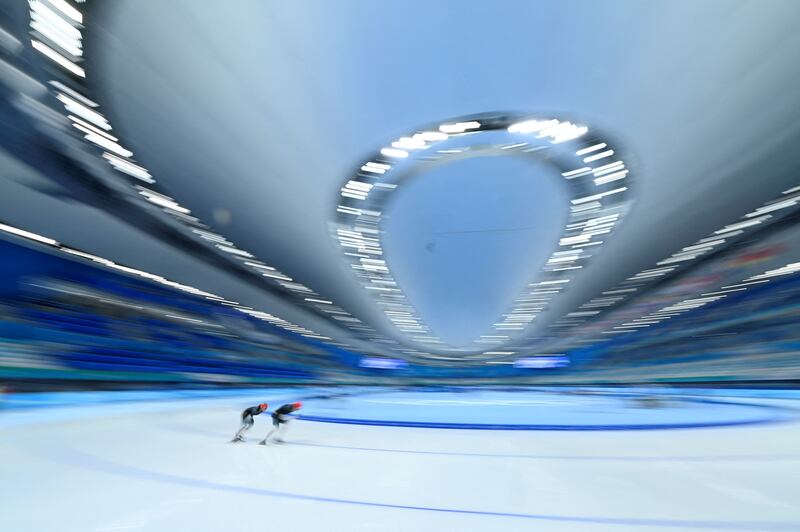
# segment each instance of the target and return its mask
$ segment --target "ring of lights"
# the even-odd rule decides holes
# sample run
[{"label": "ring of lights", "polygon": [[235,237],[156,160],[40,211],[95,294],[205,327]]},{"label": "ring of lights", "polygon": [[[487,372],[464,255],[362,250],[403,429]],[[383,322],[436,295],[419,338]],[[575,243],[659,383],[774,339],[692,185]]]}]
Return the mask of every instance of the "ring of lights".
[{"label": "ring of lights", "polygon": [[[505,343],[525,329],[567,285],[587,263],[630,209],[632,202],[629,170],[609,141],[587,127],[556,118],[506,113],[469,116],[426,127],[401,137],[380,150],[361,165],[339,190],[333,233],[344,257],[359,281],[398,330],[407,336],[412,344],[430,352],[453,353],[474,356]],[[425,325],[397,282],[385,257],[382,240],[384,233],[382,214],[396,189],[433,167],[469,157],[510,156],[525,156],[535,164],[545,164],[561,175],[570,197],[569,213],[557,247],[540,271],[532,272],[531,281],[489,332],[464,348],[449,348]],[[410,348],[404,351],[411,356],[422,354],[418,349]]]}]

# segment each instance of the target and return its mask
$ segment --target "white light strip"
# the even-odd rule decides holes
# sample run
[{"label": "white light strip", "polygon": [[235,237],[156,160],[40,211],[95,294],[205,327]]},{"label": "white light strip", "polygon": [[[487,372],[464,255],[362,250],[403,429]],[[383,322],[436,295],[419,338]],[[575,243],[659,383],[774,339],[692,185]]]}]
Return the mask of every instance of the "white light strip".
[{"label": "white light strip", "polygon": [[186,214],[190,213],[189,209],[187,209],[172,201],[163,197],[163,196],[151,194],[143,191],[139,192],[149,201],[154,204]]},{"label": "white light strip", "polygon": [[581,156],[607,147],[607,143],[601,143],[585,148],[576,151],[576,155]]},{"label": "white light strip", "polygon": [[669,258],[655,263],[660,266],[670,264],[687,261],[692,260],[699,256],[698,254],[692,254],[688,255],[684,255],[676,257]]},{"label": "white light strip", "polygon": [[597,194],[571,200],[572,205],[577,205],[598,200],[610,195],[626,191],[628,187],[622,187]]},{"label": "white light strip", "polygon": [[56,94],[57,99],[62,102],[67,110],[74,113],[91,122],[106,131],[110,131],[112,129],[108,122],[104,116],[63,93]]},{"label": "white light strip", "polygon": [[368,165],[364,165],[359,168],[363,171],[379,174],[383,174],[387,171],[385,169],[374,167]]},{"label": "white light strip", "polygon": [[311,302],[324,304],[328,305],[332,305],[334,303],[331,301],[318,299],[312,298],[303,298],[307,301]]},{"label": "white light strip", "polygon": [[31,28],[36,31],[53,44],[57,46],[67,53],[75,57],[81,57],[83,54],[81,47],[80,41],[67,37],[57,29],[43,20],[33,20],[31,23]]},{"label": "white light strip", "polygon": [[585,134],[588,130],[588,128],[584,126],[578,126],[567,121],[564,121],[544,130],[543,129],[539,135],[539,139],[546,136],[551,136],[551,142],[555,144],[573,140]]},{"label": "white light strip", "polygon": [[276,271],[276,269],[270,266],[264,264],[249,262],[245,261],[244,264],[258,269],[264,269],[272,271]]},{"label": "white light strip", "polygon": [[[96,133],[87,130],[88,132],[85,136],[86,139],[101,147],[113,152],[123,157],[130,157],[134,154],[117,143],[111,141],[104,137]],[[81,130],[81,126],[76,124],[75,127]]]},{"label": "white light strip", "polygon": [[64,0],[47,0],[48,3],[79,24],[83,24],[83,17],[81,13],[76,9],[70,5]]},{"label": "white light strip", "polygon": [[504,150],[511,149],[519,148],[520,147],[525,146],[529,143],[522,142],[524,143],[517,143],[504,146],[503,145],[500,149]]},{"label": "white light strip", "polygon": [[146,182],[151,184],[156,182],[145,168],[144,168],[134,164],[129,161],[107,152],[103,153],[103,155],[116,170],[120,171]]},{"label": "white light strip", "polygon": [[31,40],[32,47],[74,74],[80,77],[85,77],[85,70],[74,63],[43,43],[37,40]]},{"label": "white light strip", "polygon": [[253,255],[246,251],[230,246],[222,244],[214,244],[217,248],[228,253],[248,258],[253,258]]},{"label": "white light strip", "polygon": [[446,140],[448,139],[448,135],[442,132],[434,131],[428,131],[415,134],[414,137],[425,141],[432,142]]},{"label": "white light strip", "polygon": [[723,286],[720,288],[724,289],[737,288],[750,286],[751,285],[760,284],[769,281],[754,281],[752,282],[743,282],[738,284]]},{"label": "white light strip", "polygon": [[530,133],[540,131],[546,128],[554,126],[558,124],[558,120],[553,119],[545,121],[539,120],[528,120],[514,124],[508,127],[508,131],[514,133]]},{"label": "white light strip", "polygon": [[682,248],[682,251],[691,251],[701,249],[707,247],[712,247],[726,242],[725,238],[720,238],[713,240],[699,244],[689,246]]},{"label": "white light strip", "polygon": [[798,201],[798,198],[794,198],[782,201],[765,206],[757,209],[753,212],[746,214],[745,217],[750,218],[792,206],[797,205]]},{"label": "white light strip", "polygon": [[614,155],[614,150],[609,150],[587,157],[583,159],[584,163],[587,163],[604,158]]},{"label": "white light strip", "polygon": [[84,252],[70,248],[62,246],[60,249],[65,252],[71,254],[83,257],[96,262],[108,265],[113,264],[113,262],[107,259],[94,255]]},{"label": "white light strip", "polygon": [[26,238],[50,245],[58,245],[57,241],[32,232],[26,231],[15,227],[0,223],[0,230]]},{"label": "white light strip", "polygon": [[765,217],[741,222],[729,225],[720,230],[713,232],[717,235],[731,231],[745,228],[760,224],[761,222],[765,220],[768,216]]},{"label": "white light strip", "polygon": [[594,179],[594,183],[597,185],[601,185],[604,184],[625,178],[629,172],[628,170],[624,170],[616,172]]},{"label": "white light strip", "polygon": [[276,273],[268,272],[263,272],[261,275],[265,277],[282,280],[285,281],[292,281],[293,279],[287,276]]},{"label": "white light strip", "polygon": [[615,162],[596,168],[592,172],[596,178],[610,173],[619,171],[624,169],[624,163],[621,161],[615,161]]},{"label": "white light strip", "polygon": [[88,122],[81,119],[70,114],[68,114],[67,117],[74,122],[76,127],[79,125],[83,128],[77,128],[87,133],[94,133],[100,135],[109,139],[110,141],[117,142],[120,140],[115,137],[96,127]]},{"label": "white light strip", "polygon": [[383,155],[389,157],[401,158],[405,158],[409,155],[407,151],[401,149],[391,148],[382,148],[380,152]]},{"label": "white light strip", "polygon": [[95,108],[99,106],[98,104],[89,99],[65,85],[60,82],[55,80],[50,80],[49,84],[56,88],[61,92],[67,94],[73,98],[79,101],[86,106]]},{"label": "white light strip", "polygon": [[615,171],[623,168],[625,164],[621,161],[615,161],[613,162],[609,163],[595,168],[591,171],[596,175],[602,175],[611,171]]},{"label": "white light strip", "polygon": [[567,178],[574,177],[578,177],[590,173],[592,169],[589,167],[585,167],[577,169],[571,171],[565,172],[560,175]]},{"label": "white light strip", "polygon": [[392,147],[402,149],[411,150],[420,149],[424,149],[428,147],[425,142],[425,141],[418,137],[401,137],[399,140],[392,143]]},{"label": "white light strip", "polygon": [[445,124],[441,125],[439,129],[441,133],[455,134],[462,133],[469,129],[475,129],[480,127],[480,123],[476,121],[471,121],[467,122],[461,122],[453,124]]}]

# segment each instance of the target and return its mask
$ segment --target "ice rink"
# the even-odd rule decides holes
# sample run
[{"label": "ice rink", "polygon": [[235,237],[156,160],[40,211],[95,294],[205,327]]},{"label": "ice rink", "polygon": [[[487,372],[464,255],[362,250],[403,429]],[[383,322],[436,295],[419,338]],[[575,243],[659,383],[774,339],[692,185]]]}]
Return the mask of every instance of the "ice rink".
[{"label": "ice rink", "polygon": [[[800,530],[800,426],[797,422],[800,395],[789,393],[683,391],[680,398],[597,389],[503,391],[358,389],[304,389],[220,394],[135,392],[30,395],[8,400],[0,418],[3,493],[0,504],[0,530],[12,532],[73,531],[397,531],[577,530],[582,531],[685,530]],[[272,408],[292,400],[304,400],[303,417],[289,424],[286,444],[256,445],[270,427],[268,416],[259,416],[245,443],[230,444],[242,408],[267,400]]]}]

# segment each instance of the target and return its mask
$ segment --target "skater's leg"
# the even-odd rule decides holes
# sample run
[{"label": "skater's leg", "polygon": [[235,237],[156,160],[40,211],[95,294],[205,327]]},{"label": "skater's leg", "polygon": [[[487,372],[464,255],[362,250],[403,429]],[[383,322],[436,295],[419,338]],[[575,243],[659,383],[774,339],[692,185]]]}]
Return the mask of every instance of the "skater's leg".
[{"label": "skater's leg", "polygon": [[279,429],[281,423],[277,416],[273,415],[272,418],[273,427],[270,431],[260,443],[260,444],[265,445],[270,437]]},{"label": "skater's leg", "polygon": [[279,443],[284,443],[285,434],[287,429],[288,423],[283,421],[276,430],[276,436],[273,440]]},{"label": "skater's leg", "polygon": [[274,426],[260,443],[260,444],[264,445],[266,444],[269,437],[273,435],[272,434],[276,432],[277,428],[277,426]]},{"label": "skater's leg", "polygon": [[235,435],[234,440],[243,440],[243,436],[244,432],[250,429],[254,425],[254,421],[252,417],[247,417],[242,420],[242,424],[240,428]]}]

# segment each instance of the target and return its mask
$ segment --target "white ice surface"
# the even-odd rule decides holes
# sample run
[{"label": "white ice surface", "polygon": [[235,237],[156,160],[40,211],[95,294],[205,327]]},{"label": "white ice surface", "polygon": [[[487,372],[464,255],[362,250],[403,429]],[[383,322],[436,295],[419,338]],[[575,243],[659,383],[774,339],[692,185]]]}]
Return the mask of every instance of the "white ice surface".
[{"label": "white ice surface", "polygon": [[5,532],[180,531],[509,531],[756,530],[800,530],[800,424],[788,423],[706,429],[581,432],[559,431],[485,431],[364,426],[295,421],[289,428],[286,445],[257,446],[269,426],[269,418],[259,417],[245,444],[227,443],[237,426],[238,411],[251,400],[228,397],[153,404],[89,406],[72,418],[67,409],[4,413],[0,419],[15,417],[14,423],[0,423],[0,530]]}]

